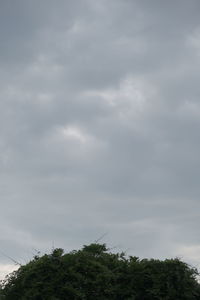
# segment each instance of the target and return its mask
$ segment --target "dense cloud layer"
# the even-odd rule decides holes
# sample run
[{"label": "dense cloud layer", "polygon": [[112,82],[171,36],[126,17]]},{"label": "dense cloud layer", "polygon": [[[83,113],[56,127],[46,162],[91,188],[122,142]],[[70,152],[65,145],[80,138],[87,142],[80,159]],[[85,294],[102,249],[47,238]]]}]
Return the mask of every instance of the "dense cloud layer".
[{"label": "dense cloud layer", "polygon": [[15,1],[8,0],[0,2],[0,85],[1,89],[0,114],[0,182],[1,204],[0,234],[1,242],[1,263],[9,265],[10,261],[3,253],[23,262],[23,258],[30,259],[35,248],[44,251],[55,245],[69,250],[95,240],[104,233],[108,233],[104,240],[112,246],[118,245],[119,250],[129,249],[127,253],[144,257],[154,257],[179,256],[198,266],[200,259],[199,223],[200,169],[199,149],[200,101],[199,69],[200,65],[200,4],[198,0],[149,1],[145,0],[97,0],[58,1],[23,0]]}]

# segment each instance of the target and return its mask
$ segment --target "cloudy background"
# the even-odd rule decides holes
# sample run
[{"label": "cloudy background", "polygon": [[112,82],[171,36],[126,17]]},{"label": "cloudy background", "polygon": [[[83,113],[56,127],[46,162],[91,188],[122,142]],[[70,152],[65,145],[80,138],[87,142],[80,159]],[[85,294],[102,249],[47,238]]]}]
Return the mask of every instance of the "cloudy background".
[{"label": "cloudy background", "polygon": [[38,249],[42,252],[51,250],[52,246],[62,247],[68,251],[94,241],[106,232],[102,241],[119,251],[125,250],[132,255],[161,258],[178,256],[193,265],[200,267],[200,97],[200,0],[99,0],[20,0],[16,1],[2,0],[0,4],[0,202],[0,276],[12,269],[13,265],[8,256],[22,263],[27,262]]}]

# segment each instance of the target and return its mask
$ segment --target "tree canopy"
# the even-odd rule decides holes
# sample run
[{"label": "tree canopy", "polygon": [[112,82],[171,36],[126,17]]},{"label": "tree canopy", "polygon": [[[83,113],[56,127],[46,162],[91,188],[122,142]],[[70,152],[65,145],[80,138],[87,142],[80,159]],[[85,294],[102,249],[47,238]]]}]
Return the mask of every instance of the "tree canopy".
[{"label": "tree canopy", "polygon": [[46,254],[42,256],[36,256],[28,263],[12,273],[2,282],[1,299],[19,300],[57,300],[67,299],[72,300],[128,300],[191,300],[200,299],[200,286],[197,280],[198,272],[187,264],[178,259],[167,259],[163,261],[155,259],[140,259],[134,256],[126,257],[125,253],[113,253],[107,248],[105,244],[98,244],[94,243],[83,247],[81,250],[64,253],[63,249],[54,249],[50,254]]}]

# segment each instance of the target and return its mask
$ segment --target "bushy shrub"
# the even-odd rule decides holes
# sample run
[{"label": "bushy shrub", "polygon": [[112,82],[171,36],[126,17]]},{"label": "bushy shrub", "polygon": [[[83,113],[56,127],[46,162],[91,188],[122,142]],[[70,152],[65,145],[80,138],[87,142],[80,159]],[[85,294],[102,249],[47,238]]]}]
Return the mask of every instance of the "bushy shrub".
[{"label": "bushy shrub", "polygon": [[107,248],[105,244],[93,244],[85,246],[80,250],[66,253],[61,249],[54,249],[51,254],[46,254],[40,257],[36,256],[27,264],[10,274],[2,283],[2,287],[0,299],[11,300],[60,300],[64,299],[85,300],[148,300],[191,300],[200,299],[200,286],[197,280],[197,271],[178,259],[168,259],[163,261],[152,259],[143,259],[141,260],[137,257],[126,257],[124,253],[111,253]]}]

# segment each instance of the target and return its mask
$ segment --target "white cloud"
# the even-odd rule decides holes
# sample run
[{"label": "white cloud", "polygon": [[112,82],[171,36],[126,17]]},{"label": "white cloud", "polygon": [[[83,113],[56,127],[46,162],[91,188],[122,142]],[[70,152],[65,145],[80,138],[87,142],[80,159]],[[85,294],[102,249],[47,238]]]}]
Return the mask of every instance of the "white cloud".
[{"label": "white cloud", "polygon": [[177,247],[175,252],[177,256],[181,258],[183,260],[188,261],[186,262],[190,263],[196,267],[200,268],[200,245],[198,244],[196,245],[181,245]]},{"label": "white cloud", "polygon": [[0,264],[0,280],[2,280],[6,277],[5,276],[18,269],[19,267],[19,266],[12,264]]},{"label": "white cloud", "polygon": [[64,138],[68,139],[72,139],[73,141],[73,139],[79,141],[81,143],[86,143],[89,139],[89,137],[85,134],[78,128],[73,126],[66,126],[61,129],[62,135],[63,133]]},{"label": "white cloud", "polygon": [[200,29],[199,27],[194,29],[193,33],[188,36],[187,36],[186,40],[186,44],[191,47],[195,50],[196,50],[198,55],[200,55]]}]

